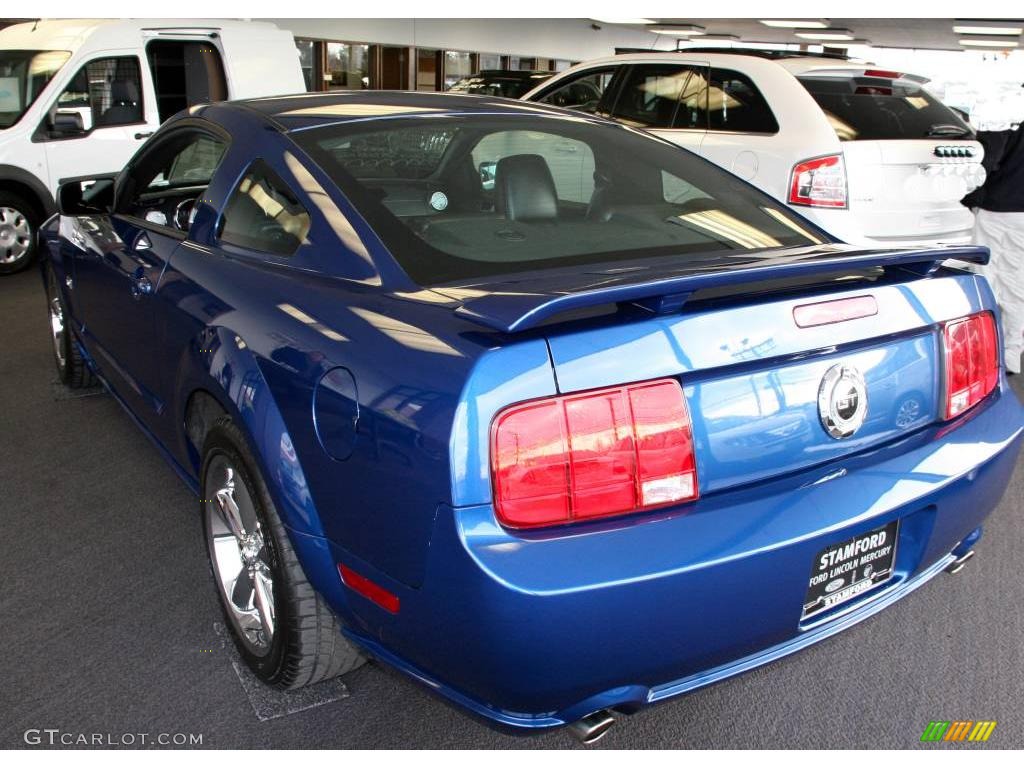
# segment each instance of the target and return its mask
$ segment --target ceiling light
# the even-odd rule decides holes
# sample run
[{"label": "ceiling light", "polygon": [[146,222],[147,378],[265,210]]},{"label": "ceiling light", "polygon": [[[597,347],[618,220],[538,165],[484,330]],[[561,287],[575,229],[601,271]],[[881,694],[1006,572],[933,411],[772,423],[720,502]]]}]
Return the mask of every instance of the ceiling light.
[{"label": "ceiling light", "polygon": [[847,41],[854,40],[855,37],[850,30],[844,29],[833,28],[819,31],[813,31],[805,32],[799,31],[794,34],[801,39],[828,41]]},{"label": "ceiling light", "polygon": [[814,29],[824,29],[828,28],[828,23],[822,20],[790,20],[768,19],[766,20],[759,20],[761,24],[774,28],[791,28]]},{"label": "ceiling light", "polygon": [[704,27],[697,25],[686,24],[682,25],[662,26],[651,26],[648,31],[658,34],[688,36],[694,36],[705,35],[706,31]]},{"label": "ceiling light", "polygon": [[1008,38],[1004,40],[994,39],[968,38],[959,40],[960,46],[997,48],[1005,49],[1010,48],[1015,48],[1019,46],[1018,39]]},{"label": "ceiling light", "polygon": [[957,34],[1002,35],[1020,35],[1024,29],[1020,22],[1005,22],[994,20],[958,20],[954,22],[953,31]]},{"label": "ceiling light", "polygon": [[595,18],[592,20],[609,24],[622,24],[626,25],[639,24],[654,24],[656,20],[643,18]]}]

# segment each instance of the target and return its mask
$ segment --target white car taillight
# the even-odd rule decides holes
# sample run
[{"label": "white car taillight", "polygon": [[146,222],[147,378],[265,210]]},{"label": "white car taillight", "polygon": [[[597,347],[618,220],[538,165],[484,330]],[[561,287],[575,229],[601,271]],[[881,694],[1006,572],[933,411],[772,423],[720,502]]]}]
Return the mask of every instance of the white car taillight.
[{"label": "white car taillight", "polygon": [[840,153],[802,161],[794,166],[791,176],[788,202],[792,205],[801,205],[813,207],[846,208],[848,204],[847,179],[843,157]]}]

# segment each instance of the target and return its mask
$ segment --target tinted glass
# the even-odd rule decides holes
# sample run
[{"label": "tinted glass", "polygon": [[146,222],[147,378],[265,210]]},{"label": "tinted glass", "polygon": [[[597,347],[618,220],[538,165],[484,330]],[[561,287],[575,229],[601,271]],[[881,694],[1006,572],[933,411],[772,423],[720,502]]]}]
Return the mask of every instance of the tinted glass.
[{"label": "tinted glass", "polygon": [[708,94],[709,123],[707,128],[711,131],[726,131],[756,133],[777,133],[778,125],[765,99],[750,79],[744,75],[735,71],[712,68]]},{"label": "tinted glass", "polygon": [[274,255],[291,256],[307,237],[311,221],[308,213],[285,183],[265,162],[259,160],[254,162],[229,199],[223,214],[220,241]]},{"label": "tinted glass", "polygon": [[878,140],[936,138],[940,137],[959,138],[973,136],[973,131],[959,116],[917,84],[910,81],[896,81],[880,78],[852,77],[801,77],[800,81],[820,106],[841,140]]},{"label": "tinted glass", "polygon": [[[622,127],[561,118],[526,115],[502,117],[428,117],[320,127],[294,136],[359,209],[409,275],[423,286],[493,275],[613,261],[669,256],[699,264],[720,264],[723,256],[747,255],[751,260],[778,247],[820,244],[825,238],[773,199],[700,158],[644,134]],[[375,147],[403,146],[415,163],[382,166],[388,175],[370,173],[379,160]]]},{"label": "tinted glass", "polygon": [[168,135],[156,144],[129,168],[119,192],[120,203],[117,209],[142,218],[148,211],[152,200],[166,198],[170,196],[196,196],[208,185],[225,152],[226,146],[220,139],[205,133],[193,131],[178,131]]},{"label": "tinted glass", "polygon": [[66,113],[76,112],[82,116],[82,128],[87,129],[141,123],[144,119],[139,61],[134,57],[113,57],[93,60],[81,68],[58,99],[58,111]]},{"label": "tinted glass", "polygon": [[2,50],[0,54],[0,129],[8,128],[17,122],[71,55],[66,51],[46,51]]},{"label": "tinted glass", "polygon": [[561,83],[552,90],[544,93],[537,101],[555,106],[574,109],[589,113],[596,112],[605,91],[610,83],[615,72],[615,67],[596,70],[590,70]]},{"label": "tinted glass", "polygon": [[630,125],[647,128],[671,128],[679,105],[680,95],[693,73],[691,67],[669,64],[627,65],[611,116]]}]

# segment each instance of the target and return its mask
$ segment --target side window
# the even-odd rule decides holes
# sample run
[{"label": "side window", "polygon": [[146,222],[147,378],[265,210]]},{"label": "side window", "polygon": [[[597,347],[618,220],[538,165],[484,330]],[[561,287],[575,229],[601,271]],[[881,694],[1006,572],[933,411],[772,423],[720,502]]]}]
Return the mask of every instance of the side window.
[{"label": "side window", "polygon": [[586,71],[562,83],[538,99],[539,102],[565,108],[570,108],[589,113],[596,112],[603,95],[614,75],[616,67],[609,67]]},{"label": "side window", "polygon": [[594,179],[595,163],[593,152],[588,144],[565,137],[547,133],[530,131],[503,131],[487,135],[473,148],[472,156],[475,167],[480,169],[485,191],[493,189],[498,160],[515,155],[537,155],[543,158],[552,175],[558,199],[563,202],[588,204],[594,191]]},{"label": "side window", "polygon": [[[189,215],[210,182],[226,150],[226,145],[223,140],[205,132],[185,129],[172,132],[159,140],[129,167],[118,190],[117,211],[162,226],[174,226],[186,232],[190,224]],[[184,210],[184,218],[178,219]]]},{"label": "side window", "polygon": [[675,128],[674,121],[681,95],[694,74],[693,67],[676,64],[638,64],[627,67],[619,93],[612,111],[612,117],[635,127],[652,128]]},{"label": "side window", "polygon": [[311,223],[310,215],[280,177],[263,160],[257,160],[250,167],[230,197],[224,209],[219,239],[223,242],[278,256],[291,256],[308,236]]},{"label": "side window", "polygon": [[709,131],[733,131],[749,133],[776,133],[779,129],[773,114],[762,94],[748,77],[732,70],[712,69],[711,73],[709,93]]},{"label": "side window", "polygon": [[158,106],[160,123],[189,106],[228,99],[227,86],[221,54],[211,42],[199,41],[153,40],[147,46],[147,54]]},{"label": "side window", "polygon": [[77,72],[57,101],[57,114],[65,121],[74,120],[79,131],[89,131],[95,128],[144,123],[143,103],[139,61],[134,57],[111,57],[90,61]]}]

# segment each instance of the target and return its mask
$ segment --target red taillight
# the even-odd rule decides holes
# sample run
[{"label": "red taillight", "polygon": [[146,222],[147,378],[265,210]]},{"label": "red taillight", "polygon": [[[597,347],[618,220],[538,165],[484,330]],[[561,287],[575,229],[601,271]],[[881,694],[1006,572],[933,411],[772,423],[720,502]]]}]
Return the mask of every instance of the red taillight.
[{"label": "red taillight", "polygon": [[802,205],[814,207],[847,208],[847,180],[843,155],[830,155],[804,161],[794,166],[791,177],[788,203],[795,205]]},{"label": "red taillight", "polygon": [[861,296],[797,306],[793,311],[794,322],[799,328],[806,328],[835,323],[877,315],[878,311],[877,302],[873,295]]},{"label": "red taillight", "polygon": [[889,79],[898,79],[902,77],[902,73],[895,71],[876,69],[869,69],[864,71],[864,76]]},{"label": "red taillight", "polygon": [[343,583],[357,593],[368,599],[391,613],[398,613],[400,608],[400,598],[369,579],[357,573],[343,564],[339,564],[338,567]]},{"label": "red taillight", "polygon": [[668,379],[534,401],[513,406],[497,415],[492,430],[491,455],[496,515],[503,524],[516,528],[537,527],[623,514],[698,498],[691,425],[682,389],[676,380]]},{"label": "red taillight", "polygon": [[944,325],[946,420],[964,413],[995,389],[998,381],[999,363],[998,339],[993,315],[987,311],[949,322]]}]

